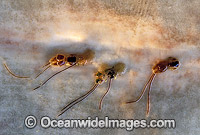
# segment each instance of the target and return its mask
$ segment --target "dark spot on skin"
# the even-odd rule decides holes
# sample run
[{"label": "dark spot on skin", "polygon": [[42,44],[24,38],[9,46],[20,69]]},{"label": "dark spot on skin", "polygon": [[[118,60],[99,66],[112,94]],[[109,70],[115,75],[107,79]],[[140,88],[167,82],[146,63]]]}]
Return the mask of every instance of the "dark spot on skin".
[{"label": "dark spot on skin", "polygon": [[114,77],[115,73],[113,70],[109,70],[107,76],[108,74],[108,77],[112,79],[113,77],[114,79],[115,75]]},{"label": "dark spot on skin", "polygon": [[96,83],[99,83],[101,80],[100,79],[96,79]]},{"label": "dark spot on skin", "polygon": [[179,65],[179,61],[177,61],[169,63],[169,66],[172,67],[178,67]]},{"label": "dark spot on skin", "polygon": [[76,62],[76,57],[68,57],[67,60],[69,62]]}]

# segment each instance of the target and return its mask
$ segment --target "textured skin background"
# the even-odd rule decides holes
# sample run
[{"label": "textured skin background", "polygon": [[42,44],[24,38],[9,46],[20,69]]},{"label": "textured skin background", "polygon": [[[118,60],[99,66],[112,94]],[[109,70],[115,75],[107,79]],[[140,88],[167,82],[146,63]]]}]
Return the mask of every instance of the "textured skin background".
[{"label": "textured skin background", "polygon": [[[41,70],[40,67],[44,64],[53,56],[58,53],[68,52],[70,53],[81,52],[88,48],[93,49],[96,53],[93,63],[82,67],[76,67],[56,76],[47,84],[36,91],[30,91],[38,84],[59,69],[54,68],[45,73],[37,80],[31,79],[17,79],[10,76],[1,63],[0,70],[0,134],[41,134],[45,135],[54,134],[95,134],[99,135],[106,134],[112,135],[131,134],[146,134],[157,135],[186,134],[188,135],[199,134],[200,128],[200,49],[200,0],[194,0],[126,0],[61,0],[57,1],[53,0],[0,0],[0,50],[1,62],[6,61],[11,70],[17,74],[31,76],[32,78]],[[38,126],[31,130],[26,128],[23,122],[26,116],[31,114],[39,118],[46,115],[54,118],[59,110],[67,103],[89,90],[93,84],[94,80],[93,74],[97,71],[100,63],[114,63],[122,60],[126,65],[126,73],[118,78],[113,82],[111,90],[104,100],[103,110],[99,112],[98,107],[99,100],[106,89],[106,84],[101,85],[93,94],[61,116],[64,119],[72,118],[76,119],[80,118],[84,120],[87,116],[104,118],[106,116],[116,119],[176,119],[176,129],[136,129],[130,132],[123,129],[43,129]],[[181,67],[175,71],[167,71],[157,76],[152,86],[151,103],[151,110],[149,118],[145,118],[146,104],[146,94],[142,100],[136,104],[124,105],[120,103],[137,97],[151,73],[151,68],[157,60],[164,59],[169,56],[173,56],[178,58],[181,62]]]}]

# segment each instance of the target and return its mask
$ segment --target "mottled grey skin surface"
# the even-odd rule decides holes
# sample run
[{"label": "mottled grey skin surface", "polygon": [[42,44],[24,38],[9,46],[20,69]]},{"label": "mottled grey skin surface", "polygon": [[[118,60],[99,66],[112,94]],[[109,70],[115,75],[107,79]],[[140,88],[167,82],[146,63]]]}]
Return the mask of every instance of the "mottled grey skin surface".
[{"label": "mottled grey skin surface", "polygon": [[[175,135],[188,135],[199,134],[200,128],[200,49],[200,0],[194,0],[190,1],[184,0],[175,1],[171,0],[108,0],[68,0],[64,1],[46,0],[0,0],[0,56],[16,74],[32,76],[32,79],[17,79],[9,75],[1,63],[0,70],[0,134],[25,134],[47,135],[68,134],[95,134],[100,135],[104,134],[115,135],[128,134]],[[102,111],[98,111],[98,104],[101,97],[106,89],[106,84],[101,85],[93,94],[61,116],[62,119],[84,119],[89,116],[93,117],[98,116],[103,119],[106,116],[116,119],[176,119],[176,129],[135,129],[129,132],[124,129],[44,129],[37,125],[34,129],[27,129],[24,125],[24,120],[27,115],[34,115],[39,119],[43,116],[49,116],[53,119],[62,107],[91,88],[94,81],[93,73],[97,71],[97,69],[101,63],[113,63],[123,61],[127,66],[126,73],[113,81],[112,87],[110,92],[105,98]],[[96,52],[95,58],[92,64],[87,65],[83,67],[76,67],[56,76],[45,85],[36,91],[31,90],[50,75],[59,70],[58,68],[54,68],[46,72],[36,80],[33,79],[40,70],[40,67],[46,63],[51,57],[58,53],[65,52],[73,53],[84,51],[88,47]],[[152,87],[151,102],[151,112],[148,118],[145,117],[147,92],[141,101],[135,104],[126,105],[122,105],[123,102],[137,97],[151,73],[151,68],[157,60],[166,58],[170,56],[177,57],[181,63],[181,67],[175,71],[170,71],[160,74],[156,77]]]}]

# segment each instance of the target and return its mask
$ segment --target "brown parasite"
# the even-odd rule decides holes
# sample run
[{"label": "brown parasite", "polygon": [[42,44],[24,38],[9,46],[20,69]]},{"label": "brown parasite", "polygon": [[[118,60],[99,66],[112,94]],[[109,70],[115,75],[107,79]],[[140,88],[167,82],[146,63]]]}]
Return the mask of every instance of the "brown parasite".
[{"label": "brown parasite", "polygon": [[95,72],[95,78],[96,78],[94,86],[86,93],[78,98],[71,102],[61,109],[58,115],[56,116],[58,117],[75,105],[80,102],[86,98],[92,93],[96,90],[97,87],[107,81],[108,81],[108,87],[106,91],[102,97],[101,98],[99,104],[99,110],[101,110],[104,97],[107,95],[111,87],[111,83],[114,78],[115,80],[117,76],[121,74],[125,71],[125,64],[123,63],[118,63],[113,66],[114,67],[109,68],[105,68],[100,71],[99,70],[96,74]]},{"label": "brown parasite", "polygon": [[137,100],[134,100],[126,102],[126,104],[138,102],[143,96],[145,92],[148,85],[149,83],[147,98],[147,109],[146,114],[147,118],[149,116],[150,108],[150,95],[152,83],[154,79],[157,74],[165,72],[168,69],[173,70],[177,70],[175,69],[179,68],[180,64],[179,60],[173,57],[170,57],[165,60],[163,60],[159,62],[154,66],[153,66],[152,70],[152,74],[142,90],[140,95],[135,99]]},{"label": "brown parasite", "polygon": [[[66,68],[62,69],[63,70],[57,72],[51,76],[43,82],[40,85],[33,89],[34,90],[38,89],[39,88],[45,84],[52,78],[58,74],[72,67],[77,66],[82,66],[90,62],[91,62],[94,57],[94,52],[92,50],[88,49],[86,51],[81,54],[69,54],[65,55],[61,54],[58,54],[50,59],[47,64],[41,67],[44,68],[35,78],[36,79],[38,77],[48,69],[51,67],[62,67],[67,66]],[[13,76],[19,78],[31,78],[29,77],[25,77],[16,75],[12,72],[11,71],[5,63],[4,64],[4,65],[7,71]]]}]

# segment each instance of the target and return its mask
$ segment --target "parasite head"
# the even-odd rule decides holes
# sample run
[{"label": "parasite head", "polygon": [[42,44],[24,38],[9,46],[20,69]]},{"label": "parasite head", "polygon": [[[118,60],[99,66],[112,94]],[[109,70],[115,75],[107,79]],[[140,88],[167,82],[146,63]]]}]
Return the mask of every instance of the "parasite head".
[{"label": "parasite head", "polygon": [[49,60],[49,63],[54,66],[61,66],[65,65],[66,61],[66,59],[65,55],[61,54],[57,54],[57,55]]},{"label": "parasite head", "polygon": [[100,70],[101,71],[99,71],[95,74],[96,78],[96,84],[101,84],[105,81],[109,79],[112,79],[118,77],[116,76],[125,71],[125,64],[123,63],[118,63],[114,65],[114,66],[110,68],[110,66],[104,63],[104,64],[101,65]]},{"label": "parasite head", "polygon": [[180,65],[180,64],[179,60],[173,57],[170,57],[165,60],[161,61],[152,68],[154,74],[155,73],[160,73],[164,72],[168,69],[172,70],[176,70]]},{"label": "parasite head", "polygon": [[168,63],[168,68],[171,70],[176,70],[178,67],[179,69],[180,63],[178,59],[173,57],[170,57],[167,59]]}]

